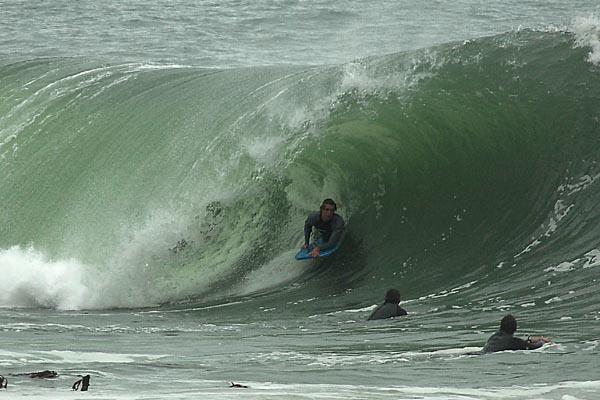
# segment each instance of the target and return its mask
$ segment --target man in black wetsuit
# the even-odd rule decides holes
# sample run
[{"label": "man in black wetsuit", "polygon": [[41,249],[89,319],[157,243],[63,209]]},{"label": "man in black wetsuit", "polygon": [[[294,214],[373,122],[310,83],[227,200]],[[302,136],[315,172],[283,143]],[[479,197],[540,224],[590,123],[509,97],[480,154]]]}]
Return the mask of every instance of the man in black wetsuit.
[{"label": "man in black wetsuit", "polygon": [[323,201],[319,211],[310,214],[306,220],[304,227],[304,233],[305,239],[303,248],[309,248],[311,235],[314,227],[315,233],[313,237],[313,242],[314,246],[311,252],[311,256],[316,257],[320,256],[320,251],[328,249],[336,245],[340,239],[345,225],[343,218],[335,212],[337,208],[336,204],[332,199],[328,198]]},{"label": "man in black wetsuit", "polygon": [[493,334],[488,340],[482,350],[485,353],[502,351],[507,350],[529,350],[539,348],[545,343],[549,343],[551,339],[540,336],[530,337],[526,340],[514,337],[513,335],[517,328],[517,323],[515,317],[509,314],[501,319],[500,330]]},{"label": "man in black wetsuit", "polygon": [[384,319],[393,317],[398,316],[403,316],[407,315],[406,310],[399,306],[400,298],[400,294],[398,290],[394,289],[389,289],[386,294],[384,303],[376,309],[373,312],[369,317],[368,320]]}]

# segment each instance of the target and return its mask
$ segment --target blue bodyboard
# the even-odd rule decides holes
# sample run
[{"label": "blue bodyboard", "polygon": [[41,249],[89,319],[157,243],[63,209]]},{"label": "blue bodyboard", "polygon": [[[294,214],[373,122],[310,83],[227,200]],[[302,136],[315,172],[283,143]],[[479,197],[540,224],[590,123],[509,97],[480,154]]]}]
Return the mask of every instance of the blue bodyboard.
[{"label": "blue bodyboard", "polygon": [[314,257],[309,254],[312,250],[314,246],[311,244],[308,248],[304,249],[300,249],[300,251],[296,254],[295,258],[298,260],[305,260],[312,259],[329,256],[330,255],[334,253],[339,247],[341,242],[341,240],[339,240],[336,245],[331,248],[328,249],[320,252],[320,254],[318,257]]}]

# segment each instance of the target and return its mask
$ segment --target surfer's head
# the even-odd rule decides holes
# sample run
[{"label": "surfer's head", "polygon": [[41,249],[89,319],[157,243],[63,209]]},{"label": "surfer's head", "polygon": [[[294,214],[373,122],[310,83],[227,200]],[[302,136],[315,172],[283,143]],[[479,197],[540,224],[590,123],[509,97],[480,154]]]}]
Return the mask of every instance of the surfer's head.
[{"label": "surfer's head", "polygon": [[385,303],[390,303],[399,304],[400,300],[400,294],[398,290],[391,288],[386,292],[385,299]]},{"label": "surfer's head", "polygon": [[509,314],[502,318],[500,326],[500,330],[509,334],[513,334],[516,331],[517,327],[517,323],[515,317]]},{"label": "surfer's head", "polygon": [[332,219],[337,207],[336,203],[332,200],[332,199],[328,198],[323,201],[321,205],[320,210],[321,219],[326,222]]}]

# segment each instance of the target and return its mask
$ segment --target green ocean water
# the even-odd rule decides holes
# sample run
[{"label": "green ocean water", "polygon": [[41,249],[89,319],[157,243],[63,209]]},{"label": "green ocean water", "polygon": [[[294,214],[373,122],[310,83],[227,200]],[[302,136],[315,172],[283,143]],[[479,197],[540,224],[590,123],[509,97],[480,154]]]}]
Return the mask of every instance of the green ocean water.
[{"label": "green ocean water", "polygon": [[[2,24],[3,58],[0,67],[0,251],[3,290],[0,296],[0,374],[9,377],[11,395],[63,399],[77,374],[92,374],[91,396],[101,398],[239,398],[262,398],[591,399],[598,395],[599,280],[598,178],[600,71],[598,64],[598,19],[565,11],[559,2],[537,13],[527,4],[499,10],[457,2],[451,13],[469,10],[455,36],[441,40],[436,24],[420,32],[406,28],[407,35],[394,46],[386,20],[400,11],[390,3],[378,2],[362,15],[357,3],[340,4],[264,3],[258,5],[172,3],[170,11],[158,3],[98,8],[96,15],[111,15],[96,25],[98,32],[119,32],[127,45],[89,38],[89,21],[70,25],[57,18],[89,14],[89,3],[48,7],[48,31],[21,33],[8,45],[11,32],[29,16],[33,25],[43,9],[16,2],[2,4],[12,22]],[[302,222],[324,197],[334,197],[347,223],[344,243],[333,257],[300,264],[292,258],[302,240]],[[517,315],[520,335],[546,333],[555,342],[535,352],[473,356],[507,313]],[[353,30],[366,32],[352,45],[324,40],[304,60],[286,35],[299,36],[306,47],[316,37],[327,37],[347,20],[361,21]],[[393,321],[364,321],[389,287],[399,288],[410,316]],[[216,36],[182,49],[166,45],[169,35],[188,29],[193,23]],[[36,382],[15,374],[44,369],[58,370],[59,379]],[[309,28],[282,23],[304,13],[314,16]],[[527,29],[505,29],[505,24],[530,19]],[[218,50],[193,51],[199,43],[212,43]],[[228,389],[228,380],[247,384],[249,389]],[[404,10],[425,20],[426,8]],[[259,36],[267,25],[282,36]],[[65,36],[71,40],[55,50],[56,40]],[[453,20],[438,9],[437,22]],[[573,16],[568,29],[557,26]],[[381,48],[368,47],[381,36]],[[252,32],[245,42],[238,39],[243,32]]]}]

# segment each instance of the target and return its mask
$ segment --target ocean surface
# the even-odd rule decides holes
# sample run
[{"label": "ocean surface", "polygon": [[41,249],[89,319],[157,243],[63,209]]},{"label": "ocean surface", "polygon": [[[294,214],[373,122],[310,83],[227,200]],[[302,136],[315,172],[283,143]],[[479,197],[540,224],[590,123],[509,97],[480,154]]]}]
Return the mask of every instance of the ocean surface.
[{"label": "ocean surface", "polygon": [[[97,399],[523,399],[590,400],[600,398],[600,8],[597,1],[356,1],[346,0],[114,1],[0,1],[0,373],[9,381],[0,398]],[[335,199],[347,224],[342,246],[332,257],[301,263],[293,257],[302,242],[304,220],[327,196]],[[554,341],[535,351],[476,355],[506,313],[517,316],[518,336],[544,334]],[[400,290],[407,317],[382,321],[365,321],[390,286]],[[89,392],[71,392],[72,383],[89,373]],[[57,379],[32,379],[23,373],[56,370]],[[229,388],[232,381],[248,388]]]}]

